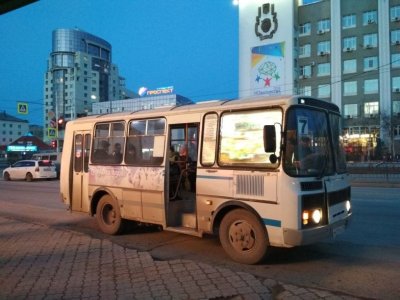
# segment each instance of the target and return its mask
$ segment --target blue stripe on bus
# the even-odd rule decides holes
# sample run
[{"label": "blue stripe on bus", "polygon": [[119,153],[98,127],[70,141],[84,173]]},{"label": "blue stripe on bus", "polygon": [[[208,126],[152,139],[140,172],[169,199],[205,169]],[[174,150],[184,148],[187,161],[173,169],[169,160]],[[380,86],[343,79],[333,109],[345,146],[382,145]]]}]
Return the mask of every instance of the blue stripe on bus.
[{"label": "blue stripe on bus", "polygon": [[268,219],[263,218],[263,221],[264,225],[272,226],[277,227],[281,227],[281,222],[280,220]]},{"label": "blue stripe on bus", "polygon": [[198,175],[197,178],[206,179],[212,179],[227,180],[233,180],[233,177],[216,176],[205,175]]}]

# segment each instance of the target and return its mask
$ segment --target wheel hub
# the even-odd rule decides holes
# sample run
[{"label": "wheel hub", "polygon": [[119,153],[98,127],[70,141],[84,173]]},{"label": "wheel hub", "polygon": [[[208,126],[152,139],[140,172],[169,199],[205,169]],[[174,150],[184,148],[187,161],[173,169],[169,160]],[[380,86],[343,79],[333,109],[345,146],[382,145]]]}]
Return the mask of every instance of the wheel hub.
[{"label": "wheel hub", "polygon": [[245,221],[237,221],[231,225],[229,229],[229,239],[232,245],[236,250],[241,252],[246,251],[252,249],[255,243],[255,237],[254,230],[250,224]]}]

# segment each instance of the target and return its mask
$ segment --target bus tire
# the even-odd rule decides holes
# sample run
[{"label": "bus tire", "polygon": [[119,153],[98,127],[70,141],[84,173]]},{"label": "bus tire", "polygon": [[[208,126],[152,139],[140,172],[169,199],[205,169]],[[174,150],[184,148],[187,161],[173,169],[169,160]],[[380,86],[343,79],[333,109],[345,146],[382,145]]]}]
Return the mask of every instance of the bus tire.
[{"label": "bus tire", "polygon": [[269,243],[266,229],[254,214],[244,209],[234,209],[226,214],[222,220],[219,230],[219,238],[223,248],[230,257],[237,262],[245,264],[256,264],[262,261],[266,255],[268,249]]},{"label": "bus tire", "polygon": [[100,228],[104,233],[112,235],[116,235],[122,232],[123,226],[123,220],[122,220],[119,208],[116,202],[110,195],[106,194],[100,200],[97,206],[96,211],[96,216],[97,222]]}]

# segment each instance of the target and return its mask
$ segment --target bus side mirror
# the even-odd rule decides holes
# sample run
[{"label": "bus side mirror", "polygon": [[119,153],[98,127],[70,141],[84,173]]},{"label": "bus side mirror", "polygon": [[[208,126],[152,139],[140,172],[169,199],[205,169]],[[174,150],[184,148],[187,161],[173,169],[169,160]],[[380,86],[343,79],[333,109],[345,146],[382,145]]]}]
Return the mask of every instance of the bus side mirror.
[{"label": "bus side mirror", "polygon": [[273,125],[265,125],[264,128],[263,132],[264,148],[265,152],[273,152],[273,154],[276,150],[276,133],[275,126]]}]

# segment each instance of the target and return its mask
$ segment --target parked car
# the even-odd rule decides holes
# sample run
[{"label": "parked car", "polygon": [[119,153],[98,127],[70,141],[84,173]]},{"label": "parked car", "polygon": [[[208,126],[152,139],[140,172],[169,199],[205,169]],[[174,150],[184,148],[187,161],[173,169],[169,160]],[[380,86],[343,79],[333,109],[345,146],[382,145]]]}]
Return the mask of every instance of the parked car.
[{"label": "parked car", "polygon": [[50,179],[57,178],[56,168],[54,164],[50,161],[46,160],[22,160],[18,161],[9,167],[3,170],[3,176],[4,180],[23,179],[27,181],[31,181],[35,179]]}]

